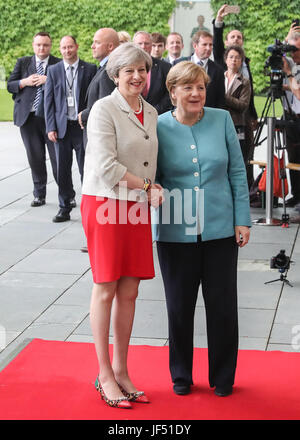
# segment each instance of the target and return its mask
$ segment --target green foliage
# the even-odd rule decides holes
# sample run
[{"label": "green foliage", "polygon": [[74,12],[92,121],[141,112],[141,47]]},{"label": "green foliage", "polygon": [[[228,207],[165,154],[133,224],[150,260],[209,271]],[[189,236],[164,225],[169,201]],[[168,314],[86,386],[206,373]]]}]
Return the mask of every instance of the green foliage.
[{"label": "green foliage", "polygon": [[12,121],[13,117],[13,101],[10,93],[5,89],[0,89],[0,121]]},{"label": "green foliage", "polygon": [[[239,15],[231,14],[225,17],[224,21],[226,25],[224,35],[231,29],[237,29],[242,31],[244,35],[244,43],[245,51],[251,62],[251,71],[253,75],[255,93],[260,93],[266,90],[269,85],[269,77],[264,75],[264,68],[265,62],[270,54],[267,50],[268,46],[274,44],[276,38],[283,41],[289,30],[293,19],[300,18],[299,0],[231,0],[226,4],[239,5],[241,10]],[[211,0],[211,4],[215,17],[219,8],[224,4],[224,0]]]},{"label": "green foliage", "polygon": [[61,57],[58,49],[61,36],[68,34],[74,35],[79,44],[79,56],[86,61],[93,62],[90,45],[96,30],[102,27],[113,27],[116,31],[127,30],[132,36],[136,30],[145,30],[151,32],[160,32],[166,36],[169,32],[168,20],[176,5],[176,0],[165,0],[161,2],[153,0],[41,0],[0,0],[0,65],[4,65],[7,77],[13,68],[17,58],[32,53],[32,36],[40,31],[48,31],[52,38],[52,54]]}]

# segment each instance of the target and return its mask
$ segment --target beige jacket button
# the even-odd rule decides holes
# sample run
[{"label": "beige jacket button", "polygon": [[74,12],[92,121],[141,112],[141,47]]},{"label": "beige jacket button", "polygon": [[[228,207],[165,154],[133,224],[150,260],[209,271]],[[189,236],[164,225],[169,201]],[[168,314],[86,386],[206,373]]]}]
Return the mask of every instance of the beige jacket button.
[{"label": "beige jacket button", "polygon": [[148,161],[144,162],[144,166],[146,167],[150,164],[147,162]]}]

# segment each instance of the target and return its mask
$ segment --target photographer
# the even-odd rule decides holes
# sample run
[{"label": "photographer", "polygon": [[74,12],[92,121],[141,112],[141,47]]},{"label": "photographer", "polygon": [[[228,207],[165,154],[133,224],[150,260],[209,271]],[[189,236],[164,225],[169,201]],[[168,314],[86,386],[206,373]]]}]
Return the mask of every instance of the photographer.
[{"label": "photographer", "polygon": [[[286,119],[295,121],[292,125],[287,127],[286,133],[287,149],[289,162],[294,163],[300,163],[300,27],[292,25],[287,38],[289,44],[295,46],[298,50],[291,52],[291,57],[283,57],[283,70],[286,74],[286,78],[284,81],[283,87],[286,92],[286,97],[288,101],[291,112],[287,110],[287,106],[285,106],[285,111]],[[293,207],[298,205],[300,209],[300,175],[299,171],[290,170],[290,176],[292,197],[286,202],[286,206]]]},{"label": "photographer", "polygon": [[[223,41],[224,19],[229,13],[227,7],[229,5],[225,4],[220,7],[217,13],[216,18],[213,22],[213,51],[214,61],[226,70],[228,69],[224,61],[225,48],[233,45],[243,47],[244,39],[242,32],[236,29],[230,30],[225,37],[225,41]],[[254,153],[253,136],[253,132],[257,127],[257,120],[258,118],[254,103],[254,97],[253,82],[250,67],[250,58],[245,57],[241,66],[240,72],[244,78],[250,80],[250,92],[251,90],[249,106],[246,112],[245,137],[245,152],[247,161],[252,160]],[[247,172],[248,187],[250,188],[253,182],[253,165],[248,164],[246,168]]]}]

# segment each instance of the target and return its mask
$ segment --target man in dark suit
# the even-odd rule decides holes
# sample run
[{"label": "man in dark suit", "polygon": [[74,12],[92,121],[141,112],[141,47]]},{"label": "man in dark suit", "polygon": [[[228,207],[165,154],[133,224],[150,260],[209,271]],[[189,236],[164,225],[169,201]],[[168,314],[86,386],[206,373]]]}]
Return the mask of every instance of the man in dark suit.
[{"label": "man in dark suit", "polygon": [[33,56],[26,56],[18,59],[13,71],[8,79],[7,88],[9,92],[13,94],[14,104],[14,124],[20,128],[20,133],[26,149],[28,160],[31,170],[34,188],[33,191],[34,199],[30,205],[36,207],[45,205],[47,179],[46,156],[46,150],[45,145],[47,145],[48,152],[55,180],[57,181],[57,165],[54,144],[48,139],[45,128],[45,124],[43,110],[43,101],[44,87],[47,77],[48,66],[52,65],[60,61],[60,59],[50,55],[51,47],[51,39],[49,34],[45,32],[39,32],[33,38]]},{"label": "man in dark suit", "polygon": [[184,47],[183,39],[182,35],[176,32],[171,32],[168,36],[166,42],[166,48],[168,52],[168,54],[164,59],[172,65],[174,64],[175,60],[179,59],[181,57],[181,53]]},{"label": "man in dark suit", "polygon": [[[152,57],[152,66],[151,70],[148,74],[147,86],[143,92],[143,95],[146,101],[156,108],[159,115],[173,108],[168,91],[165,84],[167,75],[172,65],[163,60]],[[133,38],[133,42],[138,45],[150,55],[151,55],[152,43],[151,35],[144,31],[137,31]]]},{"label": "man in dark suit", "polygon": [[84,145],[86,146],[87,141],[86,128],[88,117],[93,104],[99,99],[111,94],[115,87],[114,82],[109,78],[105,69],[109,54],[119,45],[119,39],[118,34],[113,28],[100,28],[94,35],[92,46],[93,57],[99,62],[99,67],[95,75],[90,83],[85,97],[86,101],[85,107],[78,115],[79,124],[84,131],[83,135],[84,139]]},{"label": "man in dark suit", "polygon": [[45,89],[45,105],[44,103],[46,126],[46,131],[50,140],[55,143],[58,165],[59,209],[58,213],[53,219],[54,222],[62,222],[70,220],[70,212],[72,208],[71,202],[74,197],[74,192],[72,182],[72,166],[73,150],[75,150],[81,181],[83,177],[84,155],[83,137],[82,130],[77,120],[78,113],[82,111],[84,107],[86,92],[89,84],[95,74],[97,69],[96,65],[84,62],[78,58],[78,45],[74,37],[70,36],[64,36],[60,42],[60,49],[63,59],[61,62],[49,68]]},{"label": "man in dark suit", "polygon": [[179,61],[189,60],[199,65],[205,69],[210,78],[210,82],[207,88],[207,93],[205,106],[215,108],[225,108],[225,89],[224,70],[209,58],[211,56],[213,45],[213,37],[208,31],[199,31],[194,34],[192,41],[193,41],[194,54],[189,57],[183,57],[175,62],[176,65]]}]

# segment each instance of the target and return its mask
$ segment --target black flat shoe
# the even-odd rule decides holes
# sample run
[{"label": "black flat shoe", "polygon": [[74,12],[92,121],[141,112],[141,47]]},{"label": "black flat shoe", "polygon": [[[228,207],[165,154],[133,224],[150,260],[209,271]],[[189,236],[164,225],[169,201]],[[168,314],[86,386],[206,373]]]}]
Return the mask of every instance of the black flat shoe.
[{"label": "black flat shoe", "polygon": [[214,392],[215,394],[216,395],[220,397],[225,397],[232,394],[232,387],[219,387],[217,385]]},{"label": "black flat shoe", "polygon": [[69,221],[70,219],[70,214],[67,212],[65,212],[61,209],[60,209],[55,217],[53,217],[53,222],[62,222]]},{"label": "black flat shoe", "polygon": [[34,207],[38,207],[44,205],[45,205],[45,198],[37,197],[36,196],[32,202],[31,201],[31,206]]},{"label": "black flat shoe", "polygon": [[70,205],[72,208],[76,208],[77,204],[75,198],[70,200]]},{"label": "black flat shoe", "polygon": [[189,394],[191,390],[190,389],[190,385],[184,384],[174,384],[173,386],[173,390],[175,394],[180,395],[185,395]]}]

